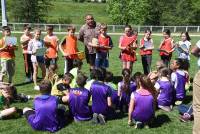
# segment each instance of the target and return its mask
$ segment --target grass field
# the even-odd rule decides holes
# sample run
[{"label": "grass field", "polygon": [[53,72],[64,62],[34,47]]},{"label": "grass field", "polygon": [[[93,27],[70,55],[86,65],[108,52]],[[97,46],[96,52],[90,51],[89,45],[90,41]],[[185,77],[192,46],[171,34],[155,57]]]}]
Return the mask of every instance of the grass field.
[{"label": "grass field", "polygon": [[[157,133],[158,134],[192,134],[192,122],[184,123],[179,122],[179,116],[176,106],[172,112],[168,113],[161,111],[156,111],[156,115],[157,117],[156,122],[154,128],[138,130],[128,127],[127,122],[127,116],[125,116],[115,120],[108,121],[105,126],[95,126],[90,123],[92,122],[76,123],[72,122],[64,128],[56,133],[61,134],[69,133],[67,134],[78,133],[83,133],[81,134],[89,133],[87,134],[94,133],[116,133],[114,134],[121,133],[133,133],[142,134],[146,133],[151,134]],[[24,117],[23,118],[8,120],[0,120],[0,134],[24,134],[43,133],[41,132],[37,132],[31,129],[31,128],[27,123]],[[27,94],[34,95],[38,94],[38,91],[33,91],[33,84],[22,84],[25,78],[24,70],[22,53],[20,48],[16,53],[16,72],[14,78],[14,82],[17,86],[18,92]],[[118,43],[119,36],[112,36],[115,47],[111,50],[110,55],[110,65],[109,70],[113,72],[115,76],[119,76],[121,73],[121,65],[120,61],[118,57],[119,54]],[[197,71],[196,61],[195,57],[191,56],[191,65],[190,72],[192,78]],[[143,72],[140,58],[138,55],[138,61],[134,65],[133,72],[139,71]],[[27,103],[15,103],[11,105],[16,107],[22,108],[27,106],[32,107],[32,100]],[[62,57],[60,56],[58,63],[59,67],[58,73],[62,75],[64,66]],[[155,69],[155,63],[159,58],[158,52],[155,51],[153,55],[153,63],[152,68]],[[153,36],[155,47],[159,46],[159,43],[162,38],[157,36]],[[88,73],[88,65],[84,63],[82,71]],[[192,44],[194,45],[199,39],[199,37],[192,37]],[[191,103],[191,93],[188,93],[188,99],[187,103]],[[80,42],[79,45],[80,50],[83,50],[83,46]],[[15,35],[18,37],[21,35],[17,34]],[[59,35],[59,39],[63,36]],[[179,37],[175,37],[176,40]],[[141,36],[138,37],[141,38]]]},{"label": "grass field", "polygon": [[84,22],[84,16],[87,14],[92,14],[95,16],[95,20],[102,23],[103,22],[109,24],[113,23],[111,19],[106,12],[106,3],[87,3],[89,2],[81,3],[76,3],[68,1],[69,2],[56,0],[54,1],[52,1],[53,6],[51,10],[49,10],[48,15],[48,19],[56,21],[57,20],[60,18],[66,19],[64,18],[69,18],[72,20],[72,24],[83,24]]}]

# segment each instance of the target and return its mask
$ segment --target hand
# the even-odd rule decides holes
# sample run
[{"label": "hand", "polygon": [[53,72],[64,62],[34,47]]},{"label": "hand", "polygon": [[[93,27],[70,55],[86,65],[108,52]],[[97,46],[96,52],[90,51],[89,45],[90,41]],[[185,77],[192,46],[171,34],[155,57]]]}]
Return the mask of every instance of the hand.
[{"label": "hand", "polygon": [[130,120],[128,120],[128,125],[131,126],[132,125],[132,121]]},{"label": "hand", "polygon": [[71,55],[67,53],[64,53],[63,56],[66,57]]}]

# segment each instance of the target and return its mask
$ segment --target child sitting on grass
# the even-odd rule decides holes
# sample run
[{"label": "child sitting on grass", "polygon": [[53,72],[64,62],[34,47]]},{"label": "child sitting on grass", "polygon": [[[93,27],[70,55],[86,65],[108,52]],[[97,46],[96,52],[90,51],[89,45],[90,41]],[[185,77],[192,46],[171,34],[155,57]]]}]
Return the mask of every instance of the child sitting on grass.
[{"label": "child sitting on grass", "polygon": [[157,81],[159,74],[159,70],[160,70],[165,67],[166,67],[166,66],[162,60],[158,60],[156,63],[156,70],[149,73],[148,76],[153,84],[155,84],[156,80]]},{"label": "child sitting on grass", "polygon": [[162,109],[163,110],[168,112],[172,110],[173,101],[173,97],[174,89],[172,84],[170,80],[170,70],[168,68],[164,68],[160,70],[160,74],[159,78],[156,82],[154,86],[159,93],[157,100],[158,100],[158,108]]},{"label": "child sitting on grass", "polygon": [[185,86],[187,79],[187,75],[183,69],[184,68],[183,61],[182,59],[176,59],[172,62],[171,66],[170,66],[173,71],[173,73],[171,75],[171,81],[174,87],[175,91],[175,104],[178,105],[182,104],[182,102],[185,98],[186,95]]},{"label": "child sitting on grass", "polygon": [[57,68],[57,64],[51,64],[49,67],[48,72],[45,78],[45,79],[49,80],[52,84],[53,85],[58,81],[59,77],[57,73],[56,72]]},{"label": "child sitting on grass", "polygon": [[67,74],[64,74],[63,78],[61,79],[53,85],[51,92],[51,95],[56,96],[58,99],[60,104],[61,102],[62,104],[62,97],[68,94],[70,89],[70,84],[73,78],[73,75],[69,73],[65,73]]},{"label": "child sitting on grass", "polygon": [[140,128],[144,126],[145,125],[149,125],[151,121],[154,117],[155,116],[154,105],[154,100],[155,93],[153,88],[152,87],[150,79],[147,76],[143,75],[139,77],[141,78],[140,79],[138,84],[139,86],[136,91],[131,94],[131,98],[129,107],[128,120],[128,124],[131,125],[132,125],[133,122],[135,124],[135,128]]},{"label": "child sitting on grass", "polygon": [[107,122],[105,122],[107,116],[108,116],[110,108],[112,104],[111,99],[112,91],[110,87],[105,84],[104,83],[105,74],[105,70],[101,69],[97,69],[96,72],[97,80],[94,82],[93,83],[90,90],[91,90],[92,99],[92,103],[93,119],[93,123],[96,124],[101,123],[99,124],[103,125]]},{"label": "child sitting on grass", "polygon": [[50,95],[51,91],[51,82],[47,80],[43,80],[39,86],[41,95],[37,96],[34,100],[34,110],[30,108],[25,108],[24,107],[23,112],[28,122],[34,130],[47,131],[51,132],[55,132],[62,128],[63,127],[65,123],[65,119],[64,114],[58,114],[59,109],[58,108],[58,101],[56,97]]},{"label": "child sitting on grass", "polygon": [[69,106],[70,113],[72,116],[75,122],[84,121],[90,120],[92,117],[92,113],[91,109],[88,105],[90,98],[91,94],[90,93],[87,89],[84,88],[84,86],[86,83],[87,78],[84,74],[80,73],[77,75],[76,82],[78,86],[79,87],[70,89],[70,94],[64,97],[63,98],[63,102],[68,102]]},{"label": "child sitting on grass", "polygon": [[105,82],[104,83],[112,89],[112,95],[111,96],[112,100],[112,104],[115,109],[118,107],[119,103],[119,99],[118,95],[117,86],[114,82],[113,84],[113,73],[108,71],[107,70],[105,78]]},{"label": "child sitting on grass", "polygon": [[130,80],[131,72],[129,69],[123,69],[122,71],[122,75],[123,79],[122,81],[118,83],[118,90],[119,104],[120,110],[122,113],[126,113],[128,110],[128,106],[130,101],[130,97],[131,93],[135,91],[136,89],[136,84],[134,83]]},{"label": "child sitting on grass", "polygon": [[12,94],[12,90],[11,86],[7,85],[2,85],[1,83],[0,90],[0,119],[14,118],[19,117],[22,115],[22,110],[18,109],[15,107],[10,107],[10,99],[13,98]]}]

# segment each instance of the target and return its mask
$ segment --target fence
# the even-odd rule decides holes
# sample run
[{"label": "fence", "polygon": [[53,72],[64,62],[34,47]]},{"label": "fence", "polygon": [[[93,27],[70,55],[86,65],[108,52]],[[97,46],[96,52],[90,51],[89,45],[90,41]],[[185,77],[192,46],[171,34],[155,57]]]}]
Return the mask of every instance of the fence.
[{"label": "fence", "polygon": [[[140,33],[141,32],[148,28],[154,33],[160,33],[164,31],[166,29],[170,29],[170,31],[175,33],[178,32],[182,32],[187,31],[192,33],[196,33],[200,32],[200,26],[132,26],[134,30],[135,30]],[[32,26],[30,27],[38,27],[42,29],[42,30],[46,30],[47,26],[49,25],[53,25],[54,27],[54,31],[57,32],[66,32],[66,28],[71,24],[51,24],[33,23],[28,23]],[[108,32],[111,33],[122,33],[124,30],[124,25],[108,25]],[[24,24],[28,24],[26,23],[8,23],[8,24],[14,32],[15,31],[22,31],[23,29]],[[81,25],[75,25],[77,29],[77,32],[80,29]]]}]

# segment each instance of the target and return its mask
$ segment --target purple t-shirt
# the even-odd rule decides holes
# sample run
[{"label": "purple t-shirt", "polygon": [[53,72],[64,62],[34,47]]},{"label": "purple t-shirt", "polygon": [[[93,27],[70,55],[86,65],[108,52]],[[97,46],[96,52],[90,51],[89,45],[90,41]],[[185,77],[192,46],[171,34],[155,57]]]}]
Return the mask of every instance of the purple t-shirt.
[{"label": "purple t-shirt", "polygon": [[57,111],[58,104],[57,102],[57,98],[54,96],[46,95],[42,95],[40,96],[35,98],[34,103],[35,114],[33,114],[28,117],[28,121],[32,128],[36,130],[45,131],[55,132],[59,130],[61,127],[61,125],[59,119],[60,119],[58,114]]},{"label": "purple t-shirt", "polygon": [[74,89],[70,89],[69,100],[69,106],[70,112],[75,119],[78,120],[82,121],[86,120],[90,120],[91,119],[91,115],[92,115],[91,111],[88,105],[90,98],[90,93],[87,89],[83,88],[72,88]]},{"label": "purple t-shirt", "polygon": [[92,101],[92,107],[93,113],[101,114],[106,115],[108,114],[108,109],[109,111],[107,100],[108,97],[111,97],[112,93],[112,92],[111,88],[102,82],[97,81],[93,82],[93,83],[91,87]]}]

